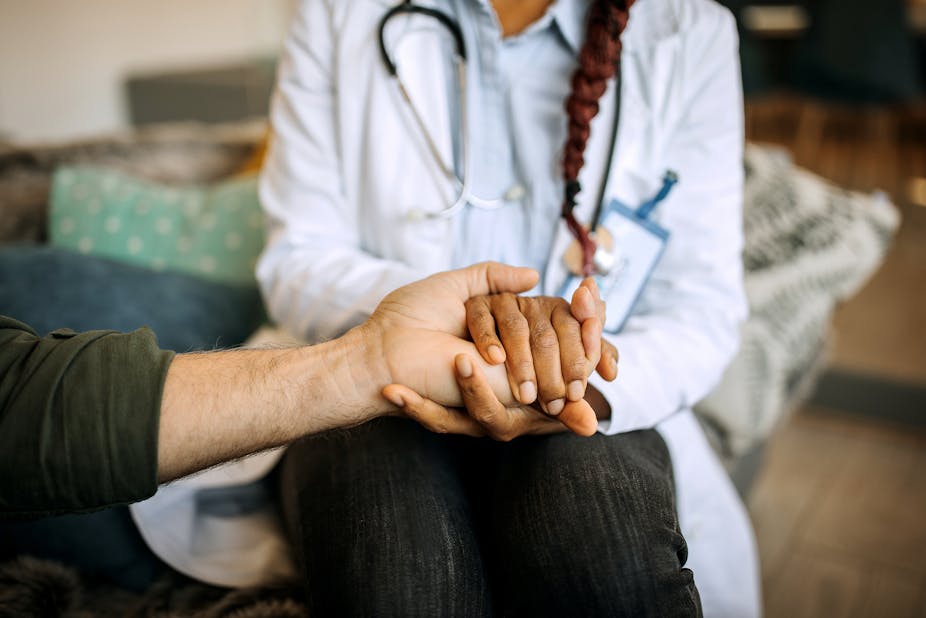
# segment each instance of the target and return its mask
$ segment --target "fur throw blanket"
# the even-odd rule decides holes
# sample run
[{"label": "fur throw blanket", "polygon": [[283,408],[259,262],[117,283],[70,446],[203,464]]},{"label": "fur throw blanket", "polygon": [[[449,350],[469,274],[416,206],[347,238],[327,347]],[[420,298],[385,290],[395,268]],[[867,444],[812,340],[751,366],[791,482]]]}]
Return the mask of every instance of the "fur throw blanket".
[{"label": "fur throw blanket", "polygon": [[136,618],[302,618],[308,615],[300,591],[294,588],[273,588],[230,590],[200,584],[175,573],[168,574],[142,595],[135,595],[118,588],[82,579],[74,570],[53,562],[21,557],[0,566],[0,618],[34,617],[39,618],[92,618],[106,616],[122,616]]}]

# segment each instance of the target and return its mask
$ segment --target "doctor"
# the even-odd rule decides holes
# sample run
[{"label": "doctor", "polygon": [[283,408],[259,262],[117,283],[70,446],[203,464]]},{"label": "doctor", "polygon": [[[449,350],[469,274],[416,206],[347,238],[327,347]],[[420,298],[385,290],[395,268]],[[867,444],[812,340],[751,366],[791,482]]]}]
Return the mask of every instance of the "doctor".
[{"label": "doctor", "polygon": [[[735,25],[730,14],[710,0],[639,0],[629,10],[616,0],[434,0],[421,5],[433,11],[399,10],[382,24],[392,4],[381,0],[302,0],[285,48],[272,114],[274,134],[260,190],[271,230],[257,273],[272,315],[294,333],[314,341],[334,337],[364,320],[388,292],[428,273],[490,259],[541,270],[540,298],[505,308],[490,300],[471,308],[472,330],[488,361],[503,360],[490,350],[493,323],[503,340],[514,336],[518,314],[537,329],[546,327],[529,316],[590,267],[607,276],[597,250],[625,251],[620,235],[587,234],[613,210],[630,223],[649,200],[649,217],[637,227],[658,231],[660,251],[624,254],[631,264],[651,261],[628,316],[608,316],[621,357],[621,378],[611,385],[593,376],[583,397],[599,412],[599,434],[585,440],[568,434],[523,437],[506,444],[425,434],[409,423],[388,419],[358,429],[343,439],[302,443],[289,451],[282,466],[283,503],[313,605],[319,612],[422,613],[609,614],[697,614],[747,616],[760,613],[754,538],[744,509],[690,410],[714,385],[737,347],[737,329],[746,312],[741,280],[742,106]],[[529,344],[506,346],[509,378],[522,404],[535,397],[549,414],[561,406],[568,385],[538,394],[535,372],[550,370]],[[407,412],[433,405],[396,386]],[[678,173],[679,183],[667,196],[660,189],[667,169]]]}]

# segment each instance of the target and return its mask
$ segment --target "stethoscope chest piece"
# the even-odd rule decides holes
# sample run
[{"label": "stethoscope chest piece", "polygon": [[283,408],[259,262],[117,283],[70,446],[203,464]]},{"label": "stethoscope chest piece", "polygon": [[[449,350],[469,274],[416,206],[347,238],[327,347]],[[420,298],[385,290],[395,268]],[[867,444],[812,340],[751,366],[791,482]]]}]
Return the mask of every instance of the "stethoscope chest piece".
[{"label": "stethoscope chest piece", "polygon": [[[596,230],[589,233],[596,246],[594,257],[595,274],[605,275],[611,272],[619,258],[614,246],[614,239],[606,228],[599,226]],[[572,274],[581,277],[583,272],[583,254],[581,246],[577,240],[573,240],[568,247],[563,256],[563,260],[566,267]]]}]

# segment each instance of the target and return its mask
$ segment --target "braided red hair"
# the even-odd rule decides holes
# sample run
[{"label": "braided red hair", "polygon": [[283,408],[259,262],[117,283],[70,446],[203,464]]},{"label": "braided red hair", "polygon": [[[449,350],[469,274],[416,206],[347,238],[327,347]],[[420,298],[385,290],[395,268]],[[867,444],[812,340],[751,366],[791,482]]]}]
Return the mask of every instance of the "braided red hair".
[{"label": "braided red hair", "polygon": [[635,0],[595,0],[589,8],[586,38],[579,55],[579,65],[572,78],[572,91],[565,104],[568,117],[568,133],[563,156],[563,173],[565,184],[565,196],[562,208],[562,215],[571,231],[580,242],[583,252],[583,268],[585,277],[591,275],[595,246],[586,229],[575,218],[573,213],[577,195],[581,189],[578,179],[579,173],[584,164],[584,153],[590,134],[590,123],[599,111],[599,100],[607,88],[607,81],[616,74],[620,64],[621,46],[620,37],[627,23],[629,10]]}]

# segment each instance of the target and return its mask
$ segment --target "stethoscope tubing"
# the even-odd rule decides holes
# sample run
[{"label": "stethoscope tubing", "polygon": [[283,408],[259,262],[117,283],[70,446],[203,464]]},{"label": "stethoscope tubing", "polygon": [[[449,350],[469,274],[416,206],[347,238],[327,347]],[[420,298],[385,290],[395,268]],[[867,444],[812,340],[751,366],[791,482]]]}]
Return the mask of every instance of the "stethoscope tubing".
[{"label": "stethoscope tubing", "polygon": [[456,46],[457,55],[465,62],[467,57],[462,31],[457,23],[445,13],[436,9],[412,4],[411,0],[405,0],[400,4],[393,7],[381,18],[378,30],[380,53],[390,75],[398,77],[397,64],[392,60],[385,43],[385,29],[390,19],[395,16],[402,13],[421,14],[438,20],[453,36]]},{"label": "stethoscope tubing", "polygon": [[[484,210],[495,210],[506,206],[508,202],[507,198],[486,199],[476,196],[472,191],[471,183],[472,173],[472,158],[468,111],[467,78],[467,54],[462,32],[458,24],[448,15],[436,9],[412,4],[410,0],[406,0],[390,9],[381,20],[379,26],[379,46],[382,58],[389,74],[396,82],[401,95],[411,112],[413,118],[425,140],[428,149],[442,171],[452,181],[459,194],[451,205],[438,212],[427,212],[415,211],[409,218],[414,220],[421,219],[449,219],[459,212],[467,203]],[[389,53],[385,40],[385,31],[389,20],[395,16],[404,13],[424,15],[438,20],[453,35],[456,51],[457,79],[460,104],[460,125],[462,136],[463,171],[461,180],[444,160],[407,88],[399,75],[398,66]]]},{"label": "stethoscope tubing", "polygon": [[[406,102],[432,156],[446,176],[453,182],[459,193],[451,205],[438,212],[424,212],[416,210],[409,214],[409,220],[428,219],[450,219],[468,203],[483,210],[495,210],[506,206],[510,201],[505,197],[488,200],[475,196],[471,191],[472,161],[469,128],[467,89],[467,54],[462,32],[458,23],[445,13],[433,8],[415,5],[411,0],[405,0],[387,11],[379,23],[378,31],[380,52],[388,73],[396,82],[402,97]],[[455,42],[458,86],[460,101],[460,123],[462,135],[463,176],[461,180],[444,160],[424,121],[400,76],[396,62],[392,58],[386,45],[386,28],[390,19],[402,13],[423,15],[438,20],[451,34]],[[594,231],[600,222],[608,180],[617,138],[621,107],[621,72],[617,71],[615,82],[615,108],[607,160],[594,213],[589,223],[590,230]]]}]

